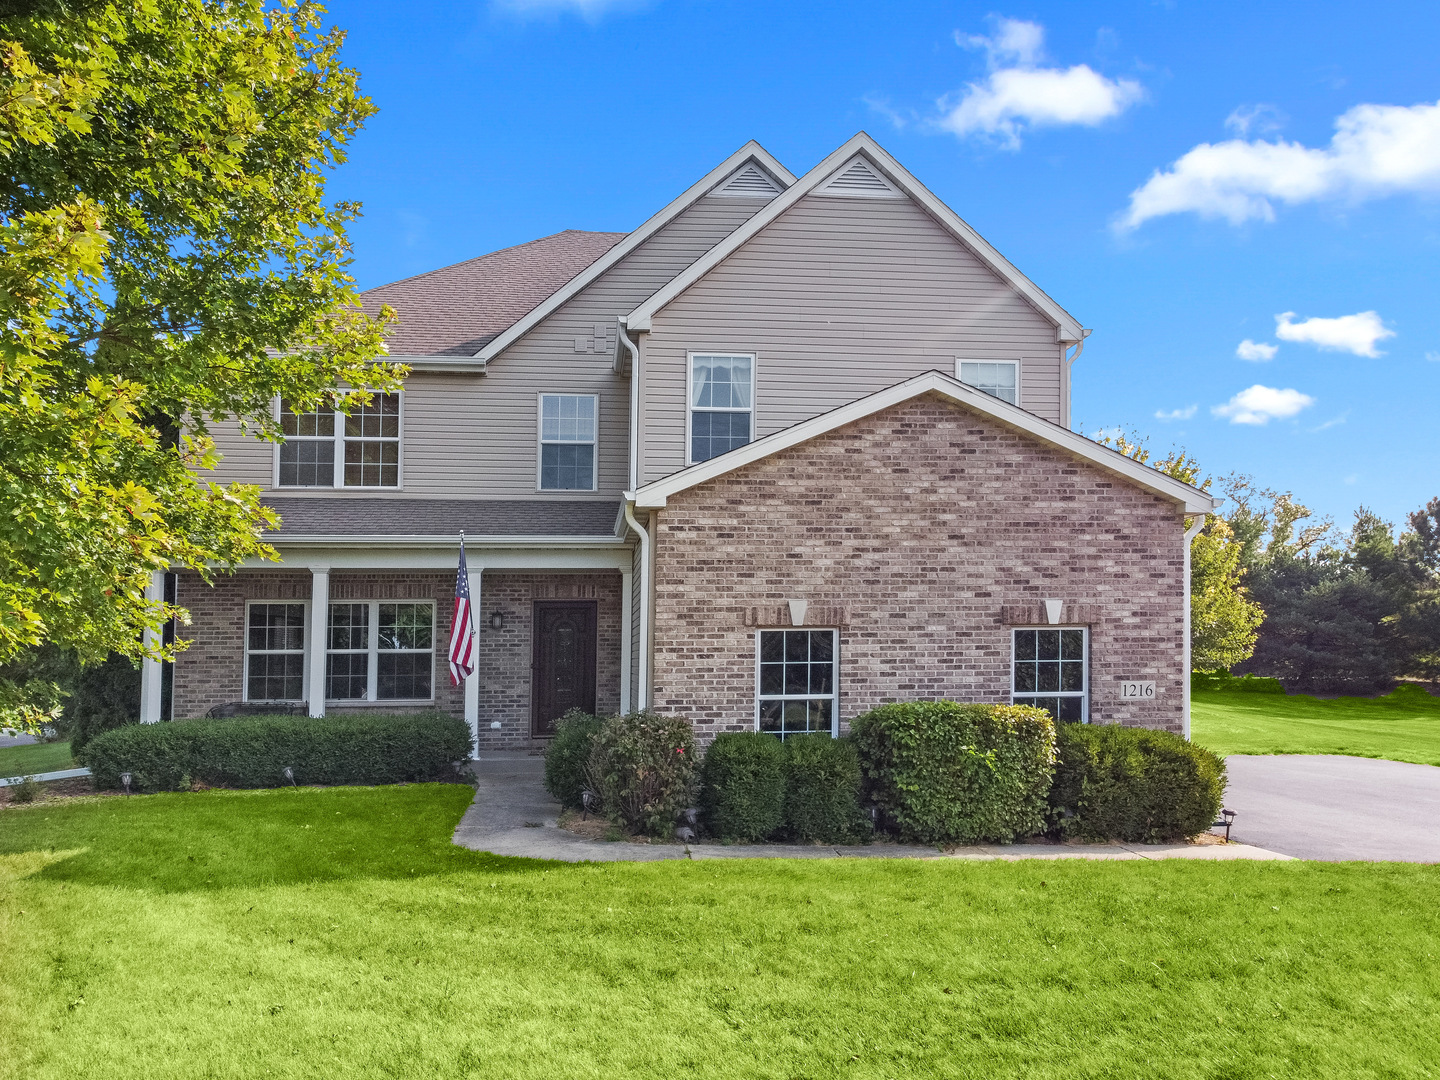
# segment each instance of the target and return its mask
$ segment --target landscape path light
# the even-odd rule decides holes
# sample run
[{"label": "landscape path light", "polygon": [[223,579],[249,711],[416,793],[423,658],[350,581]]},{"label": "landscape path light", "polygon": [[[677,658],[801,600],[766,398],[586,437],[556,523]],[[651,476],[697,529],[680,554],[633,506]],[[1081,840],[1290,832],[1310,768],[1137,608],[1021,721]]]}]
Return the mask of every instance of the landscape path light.
[{"label": "landscape path light", "polygon": [[120,778],[127,795],[131,793],[130,787],[132,778],[132,773],[127,771],[120,774]]}]

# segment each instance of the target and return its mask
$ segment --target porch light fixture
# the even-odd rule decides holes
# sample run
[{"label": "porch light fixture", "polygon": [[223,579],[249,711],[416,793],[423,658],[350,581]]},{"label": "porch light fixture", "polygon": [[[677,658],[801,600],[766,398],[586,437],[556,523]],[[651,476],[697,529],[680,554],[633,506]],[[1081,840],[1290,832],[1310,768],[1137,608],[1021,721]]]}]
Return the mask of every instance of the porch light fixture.
[{"label": "porch light fixture", "polygon": [[491,630],[499,631],[504,628],[504,613],[498,609],[490,615],[488,622]]}]

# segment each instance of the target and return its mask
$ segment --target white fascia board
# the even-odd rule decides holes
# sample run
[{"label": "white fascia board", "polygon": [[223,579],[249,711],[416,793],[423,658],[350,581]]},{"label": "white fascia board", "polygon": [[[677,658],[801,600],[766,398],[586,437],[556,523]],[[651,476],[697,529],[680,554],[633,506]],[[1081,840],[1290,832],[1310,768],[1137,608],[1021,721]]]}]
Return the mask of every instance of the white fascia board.
[{"label": "white fascia board", "polygon": [[722,455],[626,493],[624,497],[640,509],[663,509],[668,497],[925,393],[934,392],[1070,453],[1154,493],[1178,501],[1186,514],[1210,514],[1219,501],[1202,491],[1014,405],[984,393],[935,370],[907,380]]},{"label": "white fascia board", "polygon": [[407,355],[389,354],[382,362],[401,364],[408,366],[414,372],[434,372],[458,374],[486,374],[486,363],[483,359],[467,356],[439,355]]},{"label": "white fascia board", "polygon": [[755,141],[751,140],[713,169],[665,207],[650,218],[521,319],[503,332],[476,354],[476,358],[485,361],[493,359],[619,262],[747,161],[753,159],[784,184],[793,185],[797,178]]},{"label": "white fascia board", "polygon": [[838,148],[735,231],[625,317],[631,331],[649,332],[653,315],[673,301],[800,200],[820,187],[856,154],[863,154],[885,177],[919,205],[1056,326],[1057,341],[1080,341],[1085,333],[1079,322],[1033,283],[887,153],[863,130]]},{"label": "white fascia board", "polygon": [[[308,534],[273,538],[266,541],[279,548],[294,546],[331,546],[355,548],[376,548],[449,547],[458,550],[458,534],[398,536],[393,534],[368,535],[358,534]],[[465,542],[468,550],[489,547],[563,549],[574,549],[625,545],[627,541],[614,535],[602,536],[467,536]]]},{"label": "white fascia board", "polygon": [[[322,561],[331,571],[444,570],[454,572],[459,547],[452,536],[447,544],[426,545],[412,544],[375,549],[350,545],[279,547],[280,562],[251,558],[240,564],[241,570],[280,571],[310,566]],[[500,571],[594,572],[602,571],[629,572],[633,563],[633,546],[614,544],[581,548],[552,545],[528,548],[511,544],[472,549],[466,540],[471,572]]]}]

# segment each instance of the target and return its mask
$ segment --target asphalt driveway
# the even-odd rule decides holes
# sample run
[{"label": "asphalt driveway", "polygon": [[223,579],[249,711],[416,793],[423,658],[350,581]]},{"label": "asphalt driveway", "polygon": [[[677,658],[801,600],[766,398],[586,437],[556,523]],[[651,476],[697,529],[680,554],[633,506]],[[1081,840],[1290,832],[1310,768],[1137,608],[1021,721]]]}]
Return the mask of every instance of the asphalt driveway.
[{"label": "asphalt driveway", "polygon": [[1331,861],[1358,860],[1440,862],[1440,767],[1347,756],[1297,755],[1233,755],[1226,758],[1230,783],[1224,804],[1237,812],[1233,839],[1299,858]]}]

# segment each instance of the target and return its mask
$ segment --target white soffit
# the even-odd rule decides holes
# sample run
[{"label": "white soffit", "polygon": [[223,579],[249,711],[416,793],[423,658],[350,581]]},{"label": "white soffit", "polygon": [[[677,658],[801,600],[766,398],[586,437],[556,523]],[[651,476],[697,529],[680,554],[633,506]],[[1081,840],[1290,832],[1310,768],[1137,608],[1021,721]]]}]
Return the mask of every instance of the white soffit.
[{"label": "white soffit", "polygon": [[793,185],[797,178],[753,139],[722,162],[665,207],[650,218],[526,315],[500,334],[475,355],[476,359],[488,361],[493,359],[632,252],[723,180],[752,160],[773,178],[787,185]]},{"label": "white soffit", "polygon": [[899,192],[905,194],[1056,326],[1056,342],[1082,341],[1087,332],[1076,319],[1023,274],[980,235],[897,162],[865,132],[860,132],[832,153],[624,318],[631,331],[649,332],[654,315],[678,297],[803,198],[859,160]]},{"label": "white soffit", "polygon": [[772,198],[783,190],[782,186],[752,159],[740,167],[716,188],[709,193],[713,196],[757,198]]},{"label": "white soffit", "polygon": [[904,198],[903,193],[888,180],[864,158],[858,155],[839,169],[833,177],[816,189],[815,194],[825,196],[880,198]]},{"label": "white soffit", "polygon": [[1206,493],[1124,455],[937,371],[930,371],[701,463],[624,494],[639,509],[663,509],[668,497],[925,393],[934,392],[1087,461],[1152,492],[1179,502],[1187,514],[1210,514],[1219,502]]}]

